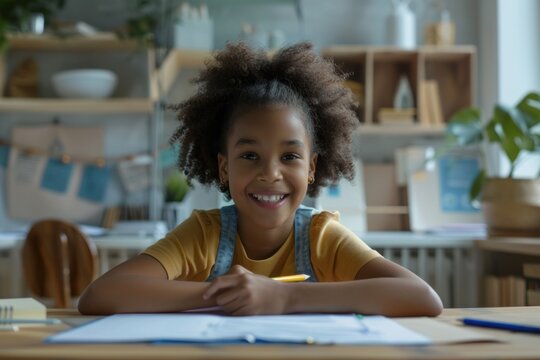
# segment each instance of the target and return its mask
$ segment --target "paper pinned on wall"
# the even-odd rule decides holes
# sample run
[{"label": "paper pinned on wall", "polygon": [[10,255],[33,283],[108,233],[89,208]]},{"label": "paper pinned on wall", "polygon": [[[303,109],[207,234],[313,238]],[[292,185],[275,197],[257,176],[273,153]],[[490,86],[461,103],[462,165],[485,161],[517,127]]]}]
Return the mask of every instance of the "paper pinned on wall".
[{"label": "paper pinned on wall", "polygon": [[41,187],[44,189],[61,193],[65,193],[68,188],[73,170],[73,163],[64,163],[56,159],[48,159],[43,175],[41,182]]},{"label": "paper pinned on wall", "polygon": [[93,165],[85,165],[83,171],[82,179],[79,188],[78,195],[80,198],[95,202],[103,202],[111,173],[111,168],[107,166],[102,167]]},{"label": "paper pinned on wall", "polygon": [[135,159],[123,161],[118,164],[118,171],[123,185],[127,192],[138,192],[147,189],[150,185],[151,181],[150,177],[152,157],[148,155],[143,155],[133,158]]},{"label": "paper pinned on wall", "polygon": [[14,169],[14,175],[17,183],[22,184],[26,184],[31,185],[35,182],[38,173],[43,165],[45,158],[28,154],[23,153],[18,151],[14,151],[14,153],[17,165]]},{"label": "paper pinned on wall", "polygon": [[[45,176],[45,189],[41,186],[50,156],[38,156],[26,153],[15,147],[10,147],[6,179],[7,191],[7,201],[9,216],[14,219],[25,219],[32,220],[45,217],[57,217],[74,221],[83,221],[100,215],[104,205],[85,198],[78,197],[78,193],[83,174],[83,164],[75,162],[69,172],[70,178],[67,182],[60,184],[57,178],[52,179]],[[47,152],[56,144],[61,144],[62,151],[74,158],[102,158],[104,147],[104,133],[102,127],[69,127],[57,125],[44,125],[42,126],[29,126],[15,127],[12,132],[11,143],[16,144],[20,148],[34,149]],[[50,188],[66,191],[54,191]],[[98,195],[90,198],[97,199]]]}]

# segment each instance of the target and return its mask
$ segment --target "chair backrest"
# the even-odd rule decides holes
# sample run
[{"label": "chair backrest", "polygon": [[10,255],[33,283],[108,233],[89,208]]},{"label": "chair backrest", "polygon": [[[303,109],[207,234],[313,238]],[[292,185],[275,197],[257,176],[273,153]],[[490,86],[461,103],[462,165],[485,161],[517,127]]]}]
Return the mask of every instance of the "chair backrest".
[{"label": "chair backrest", "polygon": [[23,245],[22,252],[22,259],[24,275],[28,288],[33,295],[44,298],[53,298],[55,307],[62,308],[70,307],[72,298],[80,295],[83,291],[96,277],[98,268],[97,253],[95,246],[74,224],[59,220],[50,219],[40,221],[32,225]]}]

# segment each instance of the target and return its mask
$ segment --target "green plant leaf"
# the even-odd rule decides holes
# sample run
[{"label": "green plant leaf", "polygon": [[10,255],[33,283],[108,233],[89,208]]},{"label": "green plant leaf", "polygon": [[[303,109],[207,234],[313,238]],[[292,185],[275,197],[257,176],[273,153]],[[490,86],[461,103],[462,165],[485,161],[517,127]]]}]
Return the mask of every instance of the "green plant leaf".
[{"label": "green plant leaf", "polygon": [[540,148],[540,134],[536,134],[534,133],[532,134],[531,135],[532,139],[534,140],[535,150],[539,150]]},{"label": "green plant leaf", "polygon": [[500,142],[502,141],[496,129],[497,128],[497,124],[495,121],[491,121],[486,125],[485,129],[489,142]]},{"label": "green plant leaf", "polygon": [[486,181],[486,174],[485,170],[481,170],[476,176],[473,181],[470,188],[469,194],[469,198],[471,202],[477,201],[478,200],[482,190]]},{"label": "green plant leaf", "polygon": [[536,92],[530,92],[520,101],[516,107],[523,115],[527,122],[529,128],[531,128],[539,124],[540,124],[540,94]]},{"label": "green plant leaf", "polygon": [[479,109],[470,107],[463,109],[455,113],[449,120],[445,136],[445,144],[450,145],[468,145],[481,142],[483,138]]},{"label": "green plant leaf", "polygon": [[509,110],[500,105],[496,105],[493,116],[490,122],[496,122],[494,129],[498,135],[500,145],[512,166],[522,150],[521,145],[527,142],[525,138],[526,136],[520,126],[516,123]]}]

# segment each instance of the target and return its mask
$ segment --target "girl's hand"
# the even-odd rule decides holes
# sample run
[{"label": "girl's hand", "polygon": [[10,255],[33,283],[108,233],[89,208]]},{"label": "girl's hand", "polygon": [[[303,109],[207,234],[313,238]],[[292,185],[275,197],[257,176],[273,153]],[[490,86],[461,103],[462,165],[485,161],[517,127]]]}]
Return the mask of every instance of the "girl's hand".
[{"label": "girl's hand", "polygon": [[241,266],[235,264],[227,274],[219,277],[212,282],[203,295],[203,300],[208,300],[214,298],[217,304],[227,313],[233,315],[285,314],[288,301],[288,285],[264,276],[254,274]]}]

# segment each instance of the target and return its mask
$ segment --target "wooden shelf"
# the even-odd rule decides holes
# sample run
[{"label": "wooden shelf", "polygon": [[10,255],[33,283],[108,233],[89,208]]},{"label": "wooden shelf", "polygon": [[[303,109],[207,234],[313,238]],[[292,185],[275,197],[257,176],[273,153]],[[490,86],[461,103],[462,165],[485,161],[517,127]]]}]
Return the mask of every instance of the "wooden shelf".
[{"label": "wooden shelf", "polygon": [[0,97],[0,112],[5,113],[11,112],[34,113],[79,114],[152,113],[156,99],[154,70],[155,56],[153,48],[145,48],[133,40],[118,39],[114,33],[99,33],[90,37],[79,36],[61,37],[50,35],[12,34],[8,35],[9,46],[5,55],[0,57],[0,94],[3,94],[8,69],[7,58],[13,53],[24,51],[39,53],[50,53],[54,52],[69,53],[80,53],[85,57],[87,52],[99,52],[103,53],[112,52],[135,52],[144,51],[147,57],[148,79],[148,97],[134,98],[122,97],[99,100],[89,99],[69,99],[52,97],[32,98],[22,98]]},{"label": "wooden shelf", "polygon": [[[380,109],[392,107],[397,87],[401,78],[406,77],[412,90],[416,109],[415,121],[427,126],[423,128],[419,127],[405,131],[412,134],[416,129],[422,134],[438,133],[440,129],[458,109],[475,105],[476,72],[475,65],[475,47],[466,45],[462,46],[424,46],[413,49],[403,49],[385,46],[366,46],[338,45],[327,48],[322,51],[323,56],[332,59],[340,69],[349,75],[349,79],[359,82],[364,88],[362,107],[358,116],[361,122],[367,125],[377,125],[379,121],[378,117]],[[365,133],[402,133],[396,129],[380,131],[366,128]],[[425,100],[424,94],[429,81],[430,102]],[[431,111],[427,111],[426,103],[430,105]]]},{"label": "wooden shelf", "polygon": [[8,34],[9,47],[7,51],[12,50],[45,51],[122,51],[143,49],[136,41],[127,39],[118,39],[114,33],[99,33],[90,37],[79,36],[61,37],[50,35]]},{"label": "wooden shelf", "polygon": [[417,125],[391,126],[393,125],[371,125],[361,124],[355,132],[359,135],[397,135],[395,136],[404,135],[431,135],[440,136],[444,135],[445,130],[445,126],[443,125],[438,126],[434,125],[429,126]]},{"label": "wooden shelf", "polygon": [[465,54],[471,54],[475,52],[475,47],[470,45],[438,46],[420,46],[413,50],[408,50],[396,47],[388,46],[369,46],[347,45],[336,45],[325,48],[322,52],[323,55],[335,58],[343,58],[352,57],[370,52],[371,53],[384,53],[388,54],[392,53],[399,54],[427,53],[436,56],[446,57],[444,58],[459,56]]},{"label": "wooden shelf", "polygon": [[162,91],[166,94],[174,83],[177,77],[181,71],[187,68],[192,69],[197,69],[202,68],[206,60],[210,59],[211,55],[211,51],[195,50],[190,50],[174,49],[169,52],[158,71],[158,76],[161,83]]},{"label": "wooden shelf", "polygon": [[502,238],[500,239],[479,240],[475,241],[475,246],[480,249],[488,251],[507,253],[536,256],[540,256],[540,239],[536,238]]},{"label": "wooden shelf", "polygon": [[76,99],[62,99],[58,98],[40,99],[4,98],[0,98],[0,112],[17,112],[40,113],[79,113],[83,114],[138,113],[151,113],[154,109],[154,104],[150,99],[142,98],[125,98],[98,100]]}]

